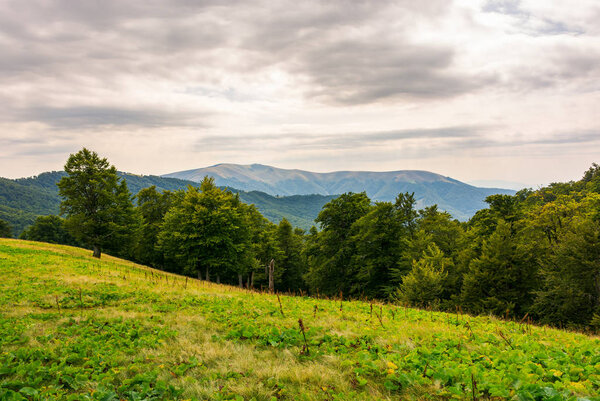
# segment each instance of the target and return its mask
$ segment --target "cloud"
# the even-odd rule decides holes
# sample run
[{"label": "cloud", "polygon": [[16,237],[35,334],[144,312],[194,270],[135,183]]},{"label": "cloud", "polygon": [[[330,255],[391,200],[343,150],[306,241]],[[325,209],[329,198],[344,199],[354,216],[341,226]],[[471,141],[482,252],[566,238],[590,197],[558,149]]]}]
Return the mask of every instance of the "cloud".
[{"label": "cloud", "polygon": [[138,109],[131,109],[115,107],[90,106],[66,107],[37,106],[17,111],[13,117],[21,121],[33,121],[42,123],[54,129],[69,130],[75,130],[119,126],[129,126],[150,128],[167,126],[174,127],[187,127],[204,128],[208,126],[204,121],[208,114],[175,112],[169,112],[161,110],[153,110],[148,108]]},{"label": "cloud", "polygon": [[374,147],[380,147],[387,150],[402,150],[404,156],[410,153],[412,157],[428,157],[444,153],[451,154],[469,153],[476,149],[488,148],[493,149],[512,149],[539,145],[564,146],[582,144],[592,144],[600,142],[600,130],[591,130],[560,132],[548,136],[532,138],[523,135],[501,136],[493,133],[501,133],[507,127],[487,126],[457,126],[435,128],[349,133],[320,134],[292,133],[276,135],[262,134],[239,136],[206,136],[196,141],[194,149],[201,152],[236,151],[255,151],[269,149],[280,151],[300,150],[305,151],[313,150],[318,151],[327,150],[332,151],[370,149]]},{"label": "cloud", "polygon": [[[351,159],[353,168],[368,160],[372,170],[385,158],[390,168],[410,157],[421,160],[423,169],[436,160],[457,155],[466,163],[470,155],[525,154],[518,149],[555,155],[560,145],[590,153],[597,145],[600,69],[600,5],[597,0],[581,0],[576,3],[541,1],[434,0],[423,2],[404,0],[269,1],[149,0],[75,2],[68,0],[0,1],[0,153],[0,166],[11,174],[40,172],[49,158],[33,156],[45,148],[57,152],[87,146],[107,152],[131,171],[155,173],[227,161],[240,162],[260,155],[260,162],[289,160],[288,164],[318,159],[328,166]],[[157,172],[156,152],[164,165]]]},{"label": "cloud", "polygon": [[454,51],[448,48],[432,45],[417,45],[400,41],[383,43],[373,39],[363,41],[347,41],[343,40],[311,50],[302,56],[294,70],[308,76],[311,85],[310,96],[330,102],[342,104],[365,104],[389,99],[434,98],[446,98],[466,93],[477,89],[494,81],[494,77],[485,77],[453,72],[451,68]]},{"label": "cloud", "polygon": [[355,2],[341,0],[327,3],[316,1],[301,4],[261,2],[235,2],[224,4],[217,2],[160,1],[123,3],[110,1],[100,7],[91,3],[72,4],[64,1],[38,2],[12,2],[0,19],[5,54],[0,62],[1,82],[58,80],[88,90],[90,84],[117,87],[122,81],[145,77],[203,86],[219,84],[233,75],[247,81],[275,67],[292,78],[306,97],[331,104],[366,104],[383,101],[414,98],[431,99],[456,96],[493,82],[490,76],[481,76],[453,69],[454,50],[451,46],[412,40],[410,28],[416,19],[426,21],[442,18],[448,8],[445,1],[433,1],[426,5],[416,5],[411,2]]},{"label": "cloud", "polygon": [[463,126],[465,127],[450,127],[381,131],[350,133],[312,134],[298,132],[278,135],[261,134],[238,136],[207,136],[200,139],[195,143],[195,148],[199,150],[238,150],[264,147],[301,149],[305,150],[316,149],[358,149],[368,146],[379,146],[402,141],[436,139],[449,140],[479,137],[488,128],[484,127]]},{"label": "cloud", "polygon": [[537,15],[533,12],[526,9],[521,0],[488,0],[482,8],[483,12],[497,13],[509,16],[515,19],[514,25],[523,33],[534,36],[549,35],[560,35],[564,34],[579,35],[586,32],[583,28],[575,25],[571,25],[565,22],[546,15]]}]

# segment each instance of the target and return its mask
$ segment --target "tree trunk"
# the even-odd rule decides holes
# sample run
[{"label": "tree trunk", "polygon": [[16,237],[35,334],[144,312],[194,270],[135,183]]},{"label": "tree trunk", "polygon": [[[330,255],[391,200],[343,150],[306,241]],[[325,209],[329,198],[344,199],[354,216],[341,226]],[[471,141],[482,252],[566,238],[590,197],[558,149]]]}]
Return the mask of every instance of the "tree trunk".
[{"label": "tree trunk", "polygon": [[250,281],[250,283],[249,288],[252,289],[254,285],[254,271],[252,271],[249,279]]},{"label": "tree trunk", "polygon": [[199,267],[197,271],[197,276],[198,280],[202,280],[201,270]]},{"label": "tree trunk", "polygon": [[220,277],[218,273],[217,275],[217,282],[216,280],[217,284],[220,284]]},{"label": "tree trunk", "polygon": [[239,287],[242,288],[243,288],[243,278],[242,274],[238,274],[239,283]]},{"label": "tree trunk", "polygon": [[206,267],[206,275],[205,277],[206,281],[210,281],[209,273],[209,269],[210,268]]},{"label": "tree trunk", "polygon": [[272,294],[274,291],[274,259],[272,259],[269,265],[269,273],[268,277],[269,285],[269,290]]},{"label": "tree trunk", "polygon": [[93,257],[97,258],[101,258],[101,250],[99,246],[97,245],[93,245]]}]

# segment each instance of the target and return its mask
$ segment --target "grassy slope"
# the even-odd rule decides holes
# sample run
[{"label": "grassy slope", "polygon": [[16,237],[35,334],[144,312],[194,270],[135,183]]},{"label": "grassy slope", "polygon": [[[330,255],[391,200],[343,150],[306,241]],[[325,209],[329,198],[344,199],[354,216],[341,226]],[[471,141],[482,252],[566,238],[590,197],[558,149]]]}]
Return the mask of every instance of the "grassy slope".
[{"label": "grassy slope", "polygon": [[[56,399],[133,400],[169,399],[346,400],[453,398],[473,399],[473,380],[476,384],[475,399],[482,399],[487,392],[499,399],[530,393],[534,399],[562,399],[574,394],[597,400],[600,383],[600,340],[583,335],[482,317],[478,318],[376,305],[360,302],[341,302],[281,296],[283,318],[276,296],[259,294],[170,275],[104,255],[101,261],[92,259],[88,251],[70,247],[3,239],[0,243],[0,399],[52,400]],[[310,354],[302,355],[303,340],[298,329],[298,318],[304,321]],[[383,311],[381,322],[376,313]]]}]

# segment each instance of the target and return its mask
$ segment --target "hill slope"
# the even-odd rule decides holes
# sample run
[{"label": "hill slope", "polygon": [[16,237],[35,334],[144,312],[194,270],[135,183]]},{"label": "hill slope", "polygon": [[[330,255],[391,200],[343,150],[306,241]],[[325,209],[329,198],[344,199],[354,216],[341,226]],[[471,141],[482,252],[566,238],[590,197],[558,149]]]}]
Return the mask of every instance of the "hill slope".
[{"label": "hill slope", "polygon": [[[298,400],[503,399],[554,400],[581,399],[598,400],[600,385],[600,340],[583,335],[492,319],[407,309],[388,305],[282,296],[277,297],[171,275],[107,256],[100,260],[91,258],[89,250],[16,240],[0,240],[0,400]],[[299,318],[305,330],[302,335]]]},{"label": "hill slope", "polygon": [[[13,231],[18,235],[24,228],[32,223],[38,215],[58,214],[60,201],[56,184],[65,173],[56,171],[43,173],[38,176],[13,180],[0,177],[0,218],[8,222],[13,227]],[[256,191],[248,192],[230,188],[231,191],[239,193],[242,201],[248,204],[254,204],[263,215],[270,220],[277,223],[284,217],[297,227],[308,229],[314,224],[314,220],[324,204],[335,196],[312,195],[308,196],[276,197]],[[143,176],[119,172],[121,176],[125,177],[130,191],[135,194],[144,188],[154,185],[160,190],[173,190],[184,189],[189,185],[197,185],[196,182],[156,176]]]},{"label": "hill slope", "polygon": [[351,171],[343,171],[327,173],[316,173],[307,171],[282,169],[258,164],[247,165],[227,164],[220,164],[209,167],[172,173],[163,176],[199,182],[206,175],[214,177],[217,185],[238,188],[242,190],[257,190],[273,195],[316,194],[327,195],[365,191],[372,200],[393,201],[400,192],[415,193],[419,208],[436,204],[443,210],[447,211],[457,218],[463,220],[470,218],[477,210],[487,207],[484,200],[490,194],[515,194],[514,190],[491,188],[481,188],[469,185],[448,177],[425,171],[416,171],[410,170],[383,172]]}]

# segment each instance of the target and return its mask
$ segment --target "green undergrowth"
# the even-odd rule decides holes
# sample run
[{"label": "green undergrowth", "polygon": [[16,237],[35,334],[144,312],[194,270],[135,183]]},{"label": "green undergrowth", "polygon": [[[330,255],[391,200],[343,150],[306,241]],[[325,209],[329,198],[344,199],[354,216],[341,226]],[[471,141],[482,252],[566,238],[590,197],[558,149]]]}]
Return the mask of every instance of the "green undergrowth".
[{"label": "green undergrowth", "polygon": [[600,400],[600,339],[586,335],[490,318],[432,312],[364,302],[316,299],[269,295],[178,277],[104,255],[101,261],[91,258],[88,250],[15,240],[0,240],[0,400],[389,400],[393,399],[546,400]]}]

